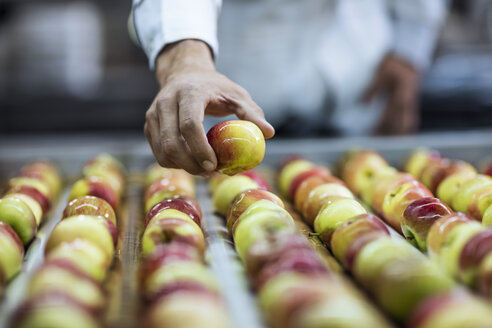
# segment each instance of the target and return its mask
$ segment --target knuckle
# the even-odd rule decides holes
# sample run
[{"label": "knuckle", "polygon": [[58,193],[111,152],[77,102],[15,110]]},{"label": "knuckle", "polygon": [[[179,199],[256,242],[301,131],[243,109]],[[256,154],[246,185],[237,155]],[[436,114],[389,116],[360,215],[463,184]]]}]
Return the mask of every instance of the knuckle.
[{"label": "knuckle", "polygon": [[156,104],[158,108],[167,108],[171,106],[173,101],[171,97],[163,96],[161,97],[160,97],[156,100]]},{"label": "knuckle", "polygon": [[182,132],[182,133],[186,133],[190,131],[191,130],[196,130],[198,127],[198,123],[193,117],[189,116],[187,116],[180,120],[180,128]]},{"label": "knuckle", "polygon": [[162,142],[162,148],[163,152],[166,156],[171,158],[176,155],[176,154],[179,150],[179,146],[177,142],[175,140],[171,139],[164,139]]},{"label": "knuckle", "polygon": [[155,114],[154,110],[150,109],[145,113],[145,117],[146,121],[151,121],[155,118]]}]

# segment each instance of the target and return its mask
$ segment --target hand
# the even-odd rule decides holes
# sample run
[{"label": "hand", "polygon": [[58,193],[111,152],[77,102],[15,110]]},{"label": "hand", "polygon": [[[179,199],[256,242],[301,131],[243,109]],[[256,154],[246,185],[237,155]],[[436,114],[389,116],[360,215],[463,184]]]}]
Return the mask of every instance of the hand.
[{"label": "hand", "polygon": [[381,120],[375,131],[384,134],[408,134],[416,131],[419,123],[419,116],[417,100],[419,85],[419,72],[407,61],[395,55],[391,54],[384,58],[377,71],[364,96],[364,101],[369,102],[378,94],[386,95],[387,103]]},{"label": "hand", "polygon": [[185,40],[166,47],[157,60],[157,78],[160,84],[161,88],[147,112],[144,130],[153,152],[159,164],[164,167],[181,168],[192,174],[207,175],[216,168],[217,160],[214,152],[208,142],[203,125],[204,115],[208,115],[220,117],[235,114],[238,118],[251,121],[260,127],[266,139],[274,136],[274,129],[265,119],[263,111],[251,98],[247,91],[221,74],[215,71],[214,65],[210,50],[205,43],[195,40]]}]

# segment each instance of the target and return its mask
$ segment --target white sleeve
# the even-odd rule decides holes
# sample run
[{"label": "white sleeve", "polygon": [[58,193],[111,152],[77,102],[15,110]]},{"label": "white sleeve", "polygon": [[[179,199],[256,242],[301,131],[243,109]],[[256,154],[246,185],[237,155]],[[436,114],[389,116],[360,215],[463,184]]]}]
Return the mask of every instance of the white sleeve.
[{"label": "white sleeve", "polygon": [[132,14],[133,18],[133,26],[140,45],[148,57],[150,68],[154,68],[157,56],[166,45],[184,39],[196,39],[201,40],[208,44],[215,57],[218,52],[217,25],[218,18],[222,2],[221,0],[133,0]]},{"label": "white sleeve", "polygon": [[393,52],[408,60],[415,66],[420,69],[425,69],[429,64],[439,32],[447,11],[447,0],[389,0],[394,19],[394,35]]}]

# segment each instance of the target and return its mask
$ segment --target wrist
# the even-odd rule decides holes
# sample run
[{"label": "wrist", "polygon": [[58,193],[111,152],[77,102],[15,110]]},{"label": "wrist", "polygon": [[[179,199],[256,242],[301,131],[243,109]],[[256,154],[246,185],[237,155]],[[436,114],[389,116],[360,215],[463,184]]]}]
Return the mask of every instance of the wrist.
[{"label": "wrist", "polygon": [[157,80],[162,87],[171,76],[191,70],[214,70],[214,63],[211,51],[207,44],[199,40],[188,39],[176,42],[165,47],[156,60],[156,76]]}]

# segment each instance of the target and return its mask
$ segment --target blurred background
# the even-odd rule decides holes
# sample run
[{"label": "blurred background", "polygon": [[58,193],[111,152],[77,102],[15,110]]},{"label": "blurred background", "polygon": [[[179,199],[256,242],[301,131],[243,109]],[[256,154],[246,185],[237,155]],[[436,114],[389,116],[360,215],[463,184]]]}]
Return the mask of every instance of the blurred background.
[{"label": "blurred background", "polygon": [[[132,1],[112,0],[0,0],[0,134],[11,135],[30,133],[79,132],[128,132],[141,133],[144,122],[144,114],[157,91],[154,74],[149,71],[147,59],[142,51],[129,39],[127,24]],[[440,36],[432,65],[424,77],[419,98],[421,110],[421,131],[461,130],[492,127],[492,0],[456,0],[451,2],[450,10]]]}]

